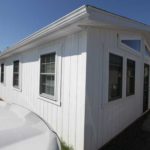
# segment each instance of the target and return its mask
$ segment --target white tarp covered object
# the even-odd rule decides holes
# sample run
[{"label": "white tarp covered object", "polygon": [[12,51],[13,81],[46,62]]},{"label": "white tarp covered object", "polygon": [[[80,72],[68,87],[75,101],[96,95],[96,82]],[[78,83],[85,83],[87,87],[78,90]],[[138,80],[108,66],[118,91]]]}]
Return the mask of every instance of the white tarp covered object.
[{"label": "white tarp covered object", "polygon": [[51,129],[47,124],[47,123],[42,120],[39,116],[27,109],[15,104],[9,104],[2,102],[0,102],[0,150],[61,150],[59,140],[56,134]]}]

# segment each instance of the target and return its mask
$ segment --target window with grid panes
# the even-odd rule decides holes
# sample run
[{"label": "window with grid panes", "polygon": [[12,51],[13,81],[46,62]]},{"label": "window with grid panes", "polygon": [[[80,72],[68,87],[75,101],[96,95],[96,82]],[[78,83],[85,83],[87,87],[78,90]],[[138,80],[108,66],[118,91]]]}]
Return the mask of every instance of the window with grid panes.
[{"label": "window with grid panes", "polygon": [[43,55],[41,56],[40,65],[40,95],[41,95],[48,98],[54,97],[55,93],[55,59],[56,53],[51,53],[49,54]]},{"label": "window with grid panes", "polygon": [[19,60],[15,61],[14,60],[13,67],[13,86],[18,88],[19,86]]},{"label": "window with grid panes", "polygon": [[1,83],[4,83],[4,64],[1,64]]}]

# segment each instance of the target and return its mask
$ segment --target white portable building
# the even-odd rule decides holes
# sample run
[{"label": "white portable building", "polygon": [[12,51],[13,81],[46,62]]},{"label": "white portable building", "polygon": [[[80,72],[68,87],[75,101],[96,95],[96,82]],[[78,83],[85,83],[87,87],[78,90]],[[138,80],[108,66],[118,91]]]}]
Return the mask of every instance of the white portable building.
[{"label": "white portable building", "polygon": [[0,55],[0,82],[0,97],[6,101],[12,103],[16,103],[24,106],[34,111],[47,121],[64,141],[76,150],[97,150],[105,144],[148,110],[150,104],[149,102],[150,96],[149,84],[150,46],[150,26],[144,24],[88,5],[79,8],[58,20],[26,38],[4,51]]}]

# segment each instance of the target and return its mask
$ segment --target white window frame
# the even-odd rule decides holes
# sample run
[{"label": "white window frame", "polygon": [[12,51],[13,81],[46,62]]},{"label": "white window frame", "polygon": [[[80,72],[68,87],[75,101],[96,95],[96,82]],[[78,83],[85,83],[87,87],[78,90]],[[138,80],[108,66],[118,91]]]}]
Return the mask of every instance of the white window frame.
[{"label": "white window frame", "polygon": [[[61,43],[57,43],[57,42],[53,44],[52,43],[38,47],[38,67],[39,65],[38,70],[38,80],[39,78],[38,87],[38,91],[37,96],[39,100],[41,100],[45,101],[49,103],[51,103],[58,106],[61,106],[61,87],[62,73],[61,75],[62,69],[61,71],[62,67],[62,56],[61,58],[62,54],[61,53],[62,47]],[[51,97],[42,96],[40,93],[40,71],[41,59],[40,59],[42,55],[51,54],[49,53],[53,53],[57,54],[55,56],[55,89],[54,91],[55,95]]]},{"label": "white window frame", "polygon": [[[56,80],[56,75],[57,77],[56,72],[57,74],[56,69],[57,69],[56,66],[57,68],[56,59],[56,52],[49,52],[51,53],[47,53],[40,56],[40,81],[39,86],[40,84],[39,89],[39,91],[40,96],[45,98],[48,99],[55,101],[56,101],[56,85],[57,87]],[[47,93],[40,94],[41,93],[40,89],[41,91],[40,87],[41,89],[41,56],[46,55],[52,54],[55,53],[55,71],[54,75],[55,73],[54,77],[55,81],[54,79],[54,96],[46,94]]]},{"label": "white window frame", "polygon": [[[141,53],[142,47],[141,49],[142,45],[142,38],[140,36],[130,35],[124,35],[122,34],[118,36],[118,43],[119,47],[123,49],[128,51],[129,52],[133,54],[140,55]],[[140,51],[138,51],[130,47],[123,43],[122,44],[122,40],[140,40],[141,42]]]},{"label": "white window frame", "polygon": [[[12,83],[11,83],[13,90],[20,92],[22,92],[22,57],[20,56],[16,56],[12,58]],[[14,61],[19,61],[19,85],[17,86],[13,86],[13,71],[14,67],[13,69],[14,65]]]}]

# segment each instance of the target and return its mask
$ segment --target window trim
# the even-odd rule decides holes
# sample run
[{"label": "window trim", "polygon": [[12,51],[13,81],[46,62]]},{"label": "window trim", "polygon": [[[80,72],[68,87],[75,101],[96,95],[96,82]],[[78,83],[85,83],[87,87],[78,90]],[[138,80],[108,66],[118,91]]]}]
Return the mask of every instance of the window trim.
[{"label": "window trim", "polygon": [[[136,61],[132,59],[128,58],[126,60],[126,97],[132,96],[135,95],[135,90],[137,89],[135,89],[136,75]],[[135,66],[134,67],[134,92],[129,94],[127,92],[127,79],[128,75],[127,77],[128,65],[128,60],[131,61],[133,61]]]},{"label": "window trim", "polygon": [[[22,87],[22,64],[20,60],[21,59],[14,59],[13,62],[12,68],[13,66],[12,71],[12,85],[13,89],[19,92],[22,92],[21,85]],[[18,86],[14,86],[13,84],[14,76],[14,63],[15,61],[19,61],[19,74],[18,83],[19,81]]]},{"label": "window trim", "polygon": [[[112,52],[109,52],[109,56],[108,69],[108,103],[110,103],[120,100],[118,99],[122,99],[123,95],[123,80],[124,74],[123,76],[124,68],[124,60],[123,56]],[[111,54],[122,58],[122,78],[121,91],[121,96],[117,96],[113,98],[110,99],[109,96],[109,82],[110,84],[109,80],[110,82],[109,76],[110,78],[109,74],[110,76],[110,62],[109,64],[110,60],[110,56]]]},{"label": "window trim", "polygon": [[[62,76],[63,78],[62,71],[62,58],[64,47],[62,47],[63,42],[56,41],[58,42],[52,42],[42,45],[41,46],[37,48],[37,57],[36,57],[38,61],[37,62],[38,67],[37,72],[38,81],[37,84],[38,87],[36,93],[38,101],[44,101],[48,103],[51,103],[53,105],[57,105],[55,106],[61,107],[61,103],[62,91],[63,90],[62,87]],[[55,95],[55,99],[53,100],[43,97],[38,93],[40,93],[39,89],[40,83],[40,56],[46,54],[53,53],[51,52],[55,52],[56,54],[56,61],[55,65],[56,65],[55,69],[56,73],[56,86],[55,91],[56,89]]]},{"label": "window trim", "polygon": [[[55,51],[51,51],[51,52],[40,54],[39,61],[39,67],[40,65],[39,70],[39,98],[41,99],[50,102],[48,101],[53,101],[55,104],[57,101],[57,95],[56,97],[57,93],[57,52]],[[41,57],[45,55],[53,54],[54,52],[55,54],[55,74],[54,89],[54,96],[46,94],[47,93],[40,94],[40,90],[41,86],[40,88],[41,84]]]}]

